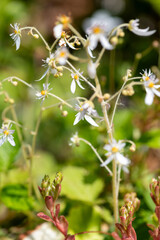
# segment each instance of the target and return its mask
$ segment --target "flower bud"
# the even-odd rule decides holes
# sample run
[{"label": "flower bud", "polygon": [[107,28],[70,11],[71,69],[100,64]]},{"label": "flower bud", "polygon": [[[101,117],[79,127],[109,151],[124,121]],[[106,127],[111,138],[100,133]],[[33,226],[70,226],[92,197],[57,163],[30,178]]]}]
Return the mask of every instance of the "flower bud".
[{"label": "flower bud", "polygon": [[9,97],[9,102],[10,104],[14,104],[15,103],[14,99],[10,98]]},{"label": "flower bud", "polygon": [[104,100],[108,100],[109,99],[111,95],[109,93],[105,93],[104,96]]},{"label": "flower bud", "polygon": [[19,85],[18,84],[18,82],[16,81],[12,81],[12,84],[15,86]]},{"label": "flower bud", "polygon": [[40,38],[39,37],[39,35],[37,34],[33,34],[33,37],[36,39]]},{"label": "flower bud", "polygon": [[130,151],[135,152],[136,148],[136,145],[134,143],[130,146],[129,150],[130,148]]},{"label": "flower bud", "polygon": [[117,45],[118,43],[118,38],[119,37],[115,36],[113,37],[112,37],[110,41],[112,43],[110,44]]},{"label": "flower bud", "polygon": [[62,111],[62,116],[65,117],[69,114],[68,113],[67,111]]}]

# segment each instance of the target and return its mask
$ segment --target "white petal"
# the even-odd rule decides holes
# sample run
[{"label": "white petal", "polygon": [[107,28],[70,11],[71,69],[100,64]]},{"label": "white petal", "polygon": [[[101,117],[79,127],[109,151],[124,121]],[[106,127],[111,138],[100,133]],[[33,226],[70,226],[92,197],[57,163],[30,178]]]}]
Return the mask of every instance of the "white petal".
[{"label": "white petal", "polygon": [[91,58],[95,58],[95,56],[93,56],[92,52],[92,48],[91,50],[90,46],[87,47],[88,54],[89,54]]},{"label": "white petal", "polygon": [[110,151],[111,151],[112,147],[110,144],[106,144],[104,147],[105,150]]},{"label": "white petal", "polygon": [[145,104],[150,105],[153,103],[154,95],[154,94],[151,89],[146,88],[146,95],[145,100]]},{"label": "white petal", "polygon": [[50,68],[47,68],[47,69],[40,79],[34,81],[40,81],[46,76],[49,71]]},{"label": "white petal", "polygon": [[160,85],[154,85],[155,90],[156,89],[160,88]]},{"label": "white petal", "polygon": [[88,74],[91,79],[94,79],[96,75],[96,64],[95,64],[92,62],[91,61],[88,65]]},{"label": "white petal", "polygon": [[100,37],[100,41],[102,45],[105,49],[112,50],[113,48],[114,47],[110,44],[108,39],[104,37],[106,36],[103,35]]},{"label": "white petal", "polygon": [[124,148],[126,144],[127,143],[121,143],[119,140],[118,145],[118,149],[120,150]]},{"label": "white petal", "polygon": [[67,43],[70,48],[75,50],[76,49],[73,45],[72,47],[72,44],[68,43],[70,42],[66,40]]},{"label": "white petal", "polygon": [[76,85],[75,80],[72,80],[70,90],[71,88],[71,92],[74,94],[76,89]]},{"label": "white petal", "polygon": [[16,43],[16,49],[17,51],[20,47],[20,43],[21,41],[20,36],[17,36]]},{"label": "white petal", "polygon": [[76,125],[82,118],[82,116],[80,112],[76,114],[76,117],[74,122],[73,125]]},{"label": "white petal", "polygon": [[60,65],[65,65],[66,64],[66,60],[68,59],[64,58],[58,58],[58,61]]},{"label": "white petal", "polygon": [[13,146],[17,145],[15,143],[12,135],[10,135],[10,137],[9,135],[7,139],[12,146]]},{"label": "white petal", "polygon": [[128,168],[126,166],[122,166],[123,171],[128,174],[129,172]]},{"label": "white petal", "polygon": [[131,30],[133,33],[139,36],[149,36],[155,33],[156,31],[157,30],[148,31],[147,32],[148,28],[145,29],[135,29]]},{"label": "white petal", "polygon": [[86,121],[90,123],[92,125],[96,127],[98,127],[97,123],[89,116],[87,115],[83,116],[85,117]]},{"label": "white petal", "polygon": [[60,24],[56,25],[53,29],[53,31],[55,38],[60,38],[62,33],[63,28],[63,24]]},{"label": "white petal", "polygon": [[116,159],[119,164],[124,165],[129,165],[130,161],[128,158],[124,157],[121,153],[118,152],[114,155],[116,155]]},{"label": "white petal", "polygon": [[107,160],[103,163],[99,166],[103,167],[107,165],[113,160],[114,156],[112,155],[108,158],[107,159]]},{"label": "white petal", "polygon": [[81,84],[79,80],[77,80],[77,82],[78,86],[82,89],[85,89]]},{"label": "white petal", "polygon": [[0,146],[4,145],[3,144],[6,140],[5,136],[4,138],[3,136],[0,140]]},{"label": "white petal", "polygon": [[[160,96],[160,91],[157,90],[153,88],[153,90],[154,94],[158,96],[159,98]],[[154,87],[155,87],[155,86],[154,85]]]},{"label": "white petal", "polygon": [[93,51],[97,46],[99,38],[95,35],[90,35],[89,38],[89,46]]}]

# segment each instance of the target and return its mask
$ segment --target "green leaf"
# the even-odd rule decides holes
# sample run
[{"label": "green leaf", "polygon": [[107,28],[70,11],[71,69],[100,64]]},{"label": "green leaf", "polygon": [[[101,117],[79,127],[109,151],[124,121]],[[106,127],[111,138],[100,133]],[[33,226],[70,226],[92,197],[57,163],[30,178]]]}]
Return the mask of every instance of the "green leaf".
[{"label": "green leaf", "polygon": [[28,197],[28,191],[27,187],[21,184],[11,184],[13,185],[8,185],[2,188],[1,193],[1,201],[9,208],[14,210],[25,211],[29,210],[33,210],[34,200],[32,197]]},{"label": "green leaf", "polygon": [[148,133],[143,134],[143,139],[142,137],[141,142],[146,144],[148,147],[155,148],[159,148],[160,146],[160,129],[153,129],[147,132]]},{"label": "green leaf", "polygon": [[90,183],[85,182],[85,176],[87,175],[87,171],[85,169],[77,167],[71,166],[65,167],[62,171],[64,178],[62,184],[62,194],[66,195],[67,197],[73,200],[77,200],[85,202],[94,203],[96,199],[103,189],[104,185],[101,179],[96,179],[94,182]]},{"label": "green leaf", "polygon": [[[101,224],[100,218],[97,214],[92,207],[88,206],[76,206],[70,210],[69,217],[68,215],[67,219],[69,223],[69,228],[72,233],[77,233],[85,231],[99,231],[100,227],[100,222]],[[88,239],[95,240],[99,239],[99,240],[103,239],[103,235],[96,233],[87,233],[85,234],[84,234],[76,236],[76,239],[84,239],[90,240]]]}]

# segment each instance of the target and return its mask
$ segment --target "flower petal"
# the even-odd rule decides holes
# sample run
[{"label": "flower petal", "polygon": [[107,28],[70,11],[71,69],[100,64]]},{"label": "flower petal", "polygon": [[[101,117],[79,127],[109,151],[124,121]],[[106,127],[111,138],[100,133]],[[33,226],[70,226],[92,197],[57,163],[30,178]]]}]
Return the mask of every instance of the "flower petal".
[{"label": "flower petal", "polygon": [[84,117],[86,120],[88,122],[92,125],[96,127],[98,127],[98,125],[90,116],[86,115]]},{"label": "flower petal", "polygon": [[13,146],[15,146],[16,145],[12,135],[10,135],[10,137],[9,135],[7,139],[9,143]]},{"label": "flower petal", "polygon": [[63,24],[60,24],[56,25],[53,29],[53,31],[55,38],[60,38],[62,33],[63,28]]},{"label": "flower petal", "polygon": [[91,61],[88,65],[88,74],[91,79],[94,79],[96,75],[96,64],[92,62]]},{"label": "flower petal", "polygon": [[74,122],[73,125],[76,125],[82,118],[82,116],[80,112],[76,114],[76,117]]},{"label": "flower petal", "polygon": [[113,160],[114,156],[112,155],[109,157],[108,157],[106,161],[99,166],[103,167],[107,165]]},{"label": "flower petal", "polygon": [[112,50],[114,47],[110,44],[108,39],[104,37],[106,36],[102,35],[101,34],[100,41],[102,45],[105,49]]},{"label": "flower petal", "polygon": [[91,50],[90,46],[87,47],[88,54],[89,54],[91,58],[95,58],[95,56],[93,56],[92,52],[92,48]]},{"label": "flower petal", "polygon": [[21,41],[20,36],[17,36],[16,43],[16,49],[17,51],[20,47],[20,43]]},{"label": "flower petal", "polygon": [[72,80],[70,88],[72,93],[74,94],[76,89],[76,85],[75,80]]},{"label": "flower petal", "polygon": [[128,166],[130,164],[130,160],[122,155],[122,154],[118,152],[116,154],[115,153],[116,159],[119,164]]},{"label": "flower petal", "polygon": [[[160,91],[159,91],[154,88],[153,87],[153,91],[156,96],[160,97]],[[155,87],[155,86],[154,85],[154,87]]]},{"label": "flower petal", "polygon": [[79,80],[77,80],[77,82],[78,86],[82,89],[85,89],[81,84]]},{"label": "flower petal", "polygon": [[49,71],[50,68],[48,67],[47,69],[40,79],[34,81],[40,81],[46,76]]},{"label": "flower petal", "polygon": [[146,91],[145,104],[150,105],[153,103],[154,95],[154,94],[151,89],[147,88],[145,89]]},{"label": "flower petal", "polygon": [[3,144],[6,140],[7,139],[3,136],[0,140],[0,146],[4,145]]},{"label": "flower petal", "polygon": [[89,45],[90,49],[94,50],[97,46],[99,38],[95,35],[93,34],[89,36]]},{"label": "flower petal", "polygon": [[140,29],[136,28],[138,29],[132,29],[131,31],[135,34],[139,36],[149,36],[155,33],[157,31],[155,30],[148,31],[149,28],[144,29]]}]

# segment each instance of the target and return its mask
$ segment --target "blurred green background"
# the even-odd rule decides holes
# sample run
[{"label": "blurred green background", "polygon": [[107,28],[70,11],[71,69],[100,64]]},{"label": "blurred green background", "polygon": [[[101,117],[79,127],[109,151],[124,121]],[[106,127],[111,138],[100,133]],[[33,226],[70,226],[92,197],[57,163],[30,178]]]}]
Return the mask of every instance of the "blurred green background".
[{"label": "blurred green background", "polygon": [[[158,31],[153,36],[144,38],[136,36],[125,30],[125,38],[117,47],[114,53],[116,61],[109,64],[112,57],[110,52],[106,52],[101,65],[98,70],[104,92],[109,92],[110,85],[109,80],[111,76],[115,81],[114,88],[115,92],[122,84],[122,78],[128,68],[135,68],[135,77],[146,68],[151,68],[160,77],[158,65],[159,53],[160,4],[158,0],[136,0],[132,1],[122,0],[103,0],[99,1],[87,0],[68,0],[64,1],[58,0],[29,0],[24,1],[0,0],[0,80],[10,76],[16,76],[32,84],[38,89],[42,89],[42,82],[34,82],[43,75],[42,60],[49,56],[42,42],[27,35],[27,32],[22,33],[22,43],[20,48],[17,52],[9,35],[13,31],[9,25],[17,22],[22,26],[36,26],[51,45],[54,40],[52,29],[59,14],[71,14],[73,25],[84,35],[82,24],[84,19],[90,16],[98,9],[102,9],[114,16],[120,17],[125,23],[132,19],[140,18],[142,28],[148,26]],[[60,109],[56,105],[54,108],[44,111],[38,135],[36,155],[33,165],[33,175],[35,186],[39,184],[44,175],[48,174],[53,178],[57,171],[62,171],[64,178],[62,185],[62,196],[61,200],[62,212],[68,219],[71,233],[79,232],[87,230],[96,230],[113,228],[112,207],[111,179],[106,172],[100,165],[96,157],[89,147],[82,143],[79,148],[73,148],[68,145],[71,135],[78,131],[80,137],[86,138],[97,148],[100,154],[104,157],[103,147],[106,141],[105,130],[103,126],[95,130],[86,123],[81,121],[78,125],[72,126],[76,114],[64,107],[69,113],[67,117],[62,117]],[[154,104],[150,107],[144,105],[145,92],[135,86],[135,95],[131,97],[122,96],[120,105],[114,122],[116,139],[131,139],[137,144],[137,151],[133,154],[127,153],[132,161],[129,175],[123,175],[120,190],[120,207],[123,203],[122,199],[125,193],[135,191],[141,201],[141,207],[137,214],[134,224],[139,239],[150,239],[146,223],[151,223],[153,219],[154,206],[149,196],[149,183],[151,179],[159,174],[160,161],[160,108],[159,99],[155,99]],[[35,196],[28,198],[27,189],[28,176],[16,132],[15,134],[16,147],[14,149],[7,143],[0,148],[0,179],[1,183],[0,208],[0,235],[2,239],[17,239],[20,234],[33,229],[41,222],[36,216],[36,212],[44,210],[43,202]],[[27,129],[23,131],[24,143],[30,143],[31,139],[30,130],[33,130],[40,110],[40,102],[36,100],[33,92],[20,84],[16,87],[7,81],[3,86],[15,101],[16,110],[19,122]],[[62,78],[50,77],[50,86],[57,95],[65,99],[73,98],[70,89],[71,77],[67,71]],[[4,100],[4,96],[0,94],[0,113],[9,105]],[[75,66],[86,74],[87,65],[74,62]],[[85,91],[77,90],[75,94],[88,97],[92,94],[89,90]],[[87,239],[103,239],[105,236],[88,234]],[[44,102],[46,106],[57,102],[52,99],[48,99]],[[144,57],[138,61],[137,53],[144,53]],[[101,46],[97,47],[95,54],[100,50]],[[83,52],[79,56],[85,57]],[[85,239],[85,235],[78,238]],[[149,53],[145,55],[146,48]],[[8,112],[7,116],[11,117]]]}]

